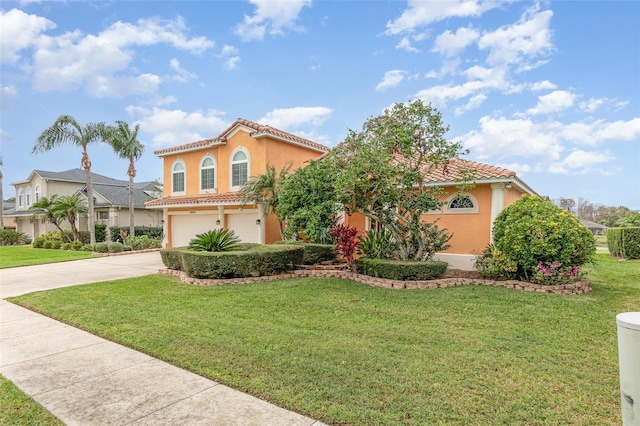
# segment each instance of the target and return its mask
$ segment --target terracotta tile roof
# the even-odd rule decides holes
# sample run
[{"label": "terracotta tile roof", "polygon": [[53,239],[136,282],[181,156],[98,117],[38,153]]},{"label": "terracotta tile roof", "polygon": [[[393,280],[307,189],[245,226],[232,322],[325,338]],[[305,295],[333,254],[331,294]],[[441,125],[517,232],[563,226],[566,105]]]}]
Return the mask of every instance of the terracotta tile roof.
[{"label": "terracotta tile roof", "polygon": [[161,156],[173,153],[193,150],[226,143],[227,137],[231,132],[239,126],[243,126],[252,129],[251,136],[256,137],[270,136],[279,139],[302,145],[322,153],[330,152],[330,148],[323,145],[278,129],[267,125],[263,125],[246,119],[239,118],[233,123],[218,136],[215,138],[204,139],[199,141],[154,151],[155,156]]},{"label": "terracotta tile roof", "polygon": [[477,162],[454,158],[449,160],[448,164],[443,168],[438,168],[427,172],[426,176],[427,182],[442,182],[455,181],[463,177],[465,173],[472,172],[472,180],[484,180],[489,179],[512,178],[516,177],[516,172],[508,169]]},{"label": "terracotta tile roof", "polygon": [[201,194],[189,196],[172,196],[155,199],[145,203],[146,207],[174,206],[172,207],[199,205],[233,204],[241,204],[243,200],[243,196],[237,192],[226,192],[228,193],[216,194]]}]

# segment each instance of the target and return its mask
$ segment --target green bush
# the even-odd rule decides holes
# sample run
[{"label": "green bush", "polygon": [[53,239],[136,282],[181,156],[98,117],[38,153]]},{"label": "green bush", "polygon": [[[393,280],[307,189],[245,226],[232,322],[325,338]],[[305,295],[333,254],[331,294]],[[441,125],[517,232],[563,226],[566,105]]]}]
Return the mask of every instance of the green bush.
[{"label": "green bush", "polygon": [[607,230],[607,241],[610,254],[616,257],[630,259],[640,259],[640,227],[626,227],[624,228],[611,228]]},{"label": "green bush", "polygon": [[[156,238],[163,239],[163,229],[160,225],[159,227],[153,226],[134,226],[135,236],[139,236],[146,235],[150,238]],[[109,226],[110,237],[111,241],[116,242],[121,242],[120,231],[122,230],[129,234],[130,226]]]},{"label": "green bush", "polygon": [[2,229],[4,230],[0,230],[0,246],[20,245],[24,245],[29,243],[30,237],[24,233],[14,230],[6,229]]},{"label": "green bush", "polygon": [[446,271],[448,266],[447,262],[427,260],[429,261],[418,261],[412,260],[404,261],[398,260],[380,259],[360,258],[355,260],[358,272],[370,276],[395,280],[428,280],[440,278]]},{"label": "green bush", "polygon": [[71,241],[71,246],[72,250],[77,251],[78,251],[82,250],[85,244],[81,240]]},{"label": "green bush", "polygon": [[107,244],[108,252],[111,253],[118,253],[123,251],[125,246],[121,243],[117,242],[108,242]]},{"label": "green bush", "polygon": [[43,244],[43,248],[46,249],[51,249],[53,245],[54,242],[49,240],[45,240]]},{"label": "green bush", "polygon": [[508,258],[506,254],[497,249],[494,245],[490,244],[484,251],[482,255],[477,258],[474,265],[476,270],[482,278],[496,280],[510,280],[515,279],[518,268],[518,266],[516,262]]},{"label": "green bush", "polygon": [[548,200],[542,199],[536,196],[525,196],[503,210],[495,220],[493,228],[494,247],[500,252],[505,254],[508,260],[517,263],[516,279],[528,280],[535,274],[539,264],[560,263],[562,267],[575,266],[580,266],[593,260],[596,252],[595,245],[595,239],[592,234],[577,218]]},{"label": "green bush", "polygon": [[298,245],[304,248],[303,263],[305,265],[310,265],[319,264],[323,262],[328,262],[336,260],[335,246],[332,244],[309,243],[300,241],[281,241],[276,244]]},{"label": "green bush", "polygon": [[358,254],[368,258],[389,259],[393,259],[397,251],[397,245],[394,241],[391,232],[384,228],[378,231],[372,230],[367,232],[360,240],[357,249]]},{"label": "green bush", "polygon": [[142,235],[140,236],[130,236],[126,237],[125,242],[126,246],[131,247],[132,250],[142,250],[155,248],[159,248],[163,245],[161,239],[155,238],[151,238],[147,235]]},{"label": "green bush", "polygon": [[244,251],[210,252],[180,249],[164,250],[162,256],[166,266],[170,263],[175,261],[175,257],[167,252],[174,251],[180,254],[180,267],[189,277],[215,279],[253,277],[258,276],[271,275],[294,269],[303,262],[303,247],[287,245],[266,245]]},{"label": "green bush", "polygon": [[160,250],[161,259],[165,267],[169,269],[176,270],[183,270],[182,264],[181,251],[188,250],[184,246],[179,248],[175,248],[165,249]]},{"label": "green bush", "polygon": [[105,224],[95,224],[94,226],[96,243],[97,242],[102,242],[106,241],[106,231],[107,225]]},{"label": "green bush", "polygon": [[89,252],[93,251],[93,246],[90,244],[86,244],[82,247],[82,251],[86,251]]},{"label": "green bush", "polygon": [[108,244],[110,243],[104,242],[98,242],[100,243],[96,243],[94,247],[94,251],[98,253],[107,253],[108,251]]},{"label": "green bush", "polygon": [[63,243],[61,247],[62,250],[72,250],[71,243]]},{"label": "green bush", "polygon": [[62,245],[61,241],[52,241],[51,246],[52,249],[60,249]]}]

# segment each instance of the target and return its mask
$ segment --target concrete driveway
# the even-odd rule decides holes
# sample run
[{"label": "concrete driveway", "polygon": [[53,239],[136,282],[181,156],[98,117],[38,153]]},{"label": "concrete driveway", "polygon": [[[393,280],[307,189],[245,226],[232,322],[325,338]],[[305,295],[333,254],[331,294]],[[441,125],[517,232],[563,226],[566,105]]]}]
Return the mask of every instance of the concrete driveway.
[{"label": "concrete driveway", "polygon": [[154,274],[164,267],[158,250],[149,252],[89,258],[80,260],[41,265],[14,268],[0,269],[0,298],[7,298],[37,291],[83,284]]},{"label": "concrete driveway", "polygon": [[[91,426],[112,425],[230,425],[254,426],[274,425],[319,426],[323,424],[305,416],[284,409],[141,353],[0,299],[0,373],[67,425]],[[4,298],[41,290],[153,274],[163,267],[159,252],[149,252],[0,270],[0,296]]]}]

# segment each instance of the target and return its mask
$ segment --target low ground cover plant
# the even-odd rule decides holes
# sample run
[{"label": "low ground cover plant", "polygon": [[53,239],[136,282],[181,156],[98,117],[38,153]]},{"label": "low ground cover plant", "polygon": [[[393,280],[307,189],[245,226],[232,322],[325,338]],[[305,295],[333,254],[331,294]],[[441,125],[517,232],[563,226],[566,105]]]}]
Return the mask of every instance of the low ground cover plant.
[{"label": "low ground cover plant", "polygon": [[640,293],[640,261],[621,262],[601,253],[595,265],[587,265],[593,291],[586,295],[565,296],[515,291],[499,287],[470,286],[422,291],[402,291],[373,287],[337,279],[295,279],[235,286],[200,287],[181,284],[177,277],[156,275],[34,293],[10,300],[222,383],[328,424],[376,425],[620,424],[619,374],[615,315],[636,309]]},{"label": "low ground cover plant", "polygon": [[30,244],[30,237],[23,233],[15,230],[7,229],[2,229],[0,232],[0,246],[21,245]]}]

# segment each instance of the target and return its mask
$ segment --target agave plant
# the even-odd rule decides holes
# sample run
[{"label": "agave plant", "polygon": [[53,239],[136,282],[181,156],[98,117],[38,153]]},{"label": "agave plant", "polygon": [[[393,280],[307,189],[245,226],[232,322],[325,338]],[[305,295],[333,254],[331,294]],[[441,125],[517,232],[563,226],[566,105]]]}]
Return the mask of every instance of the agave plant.
[{"label": "agave plant", "polygon": [[211,230],[201,234],[197,234],[195,238],[191,240],[188,247],[193,250],[202,251],[218,252],[231,250],[240,242],[239,238],[235,235],[234,231],[222,228],[219,229]]}]

